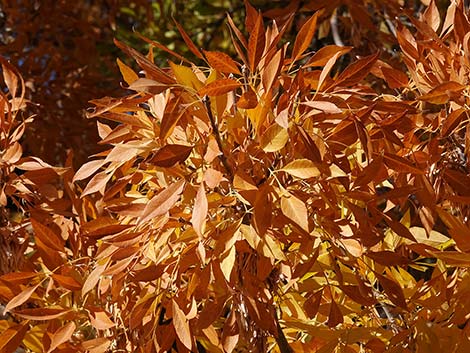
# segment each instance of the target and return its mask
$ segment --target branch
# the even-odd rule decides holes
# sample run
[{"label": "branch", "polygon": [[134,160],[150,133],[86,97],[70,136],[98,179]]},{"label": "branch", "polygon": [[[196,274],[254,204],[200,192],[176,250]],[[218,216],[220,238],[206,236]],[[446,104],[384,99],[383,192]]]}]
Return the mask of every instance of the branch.
[{"label": "branch", "polygon": [[210,100],[208,96],[203,96],[203,102],[206,108],[207,112],[212,128],[218,147],[222,154],[218,156],[231,180],[229,181],[233,181],[233,172],[231,167],[228,162],[228,160],[225,154],[219,130],[211,109],[211,105]]}]

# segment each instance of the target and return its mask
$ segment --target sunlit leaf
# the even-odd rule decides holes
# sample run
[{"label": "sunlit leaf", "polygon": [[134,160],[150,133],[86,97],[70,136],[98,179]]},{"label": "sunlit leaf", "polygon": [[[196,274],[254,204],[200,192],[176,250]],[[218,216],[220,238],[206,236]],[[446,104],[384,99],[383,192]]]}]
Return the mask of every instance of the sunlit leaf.
[{"label": "sunlit leaf", "polygon": [[261,137],[260,142],[261,148],[266,152],[274,152],[278,151],[284,147],[289,139],[289,135],[287,129],[284,128],[277,124],[274,124],[269,127]]},{"label": "sunlit leaf", "polygon": [[313,162],[307,159],[299,159],[291,162],[279,170],[284,171],[294,176],[302,179],[306,179],[319,176],[320,172]]}]

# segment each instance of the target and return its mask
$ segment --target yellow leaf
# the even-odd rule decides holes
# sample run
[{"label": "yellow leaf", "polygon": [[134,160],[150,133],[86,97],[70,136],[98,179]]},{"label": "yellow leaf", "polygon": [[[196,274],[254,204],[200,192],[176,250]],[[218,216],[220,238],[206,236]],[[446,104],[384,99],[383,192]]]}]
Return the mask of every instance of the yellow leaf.
[{"label": "yellow leaf", "polygon": [[287,142],[289,138],[288,131],[279,125],[278,124],[274,124],[269,127],[261,137],[260,144],[262,149],[266,152],[275,152],[283,148]]},{"label": "yellow leaf", "polygon": [[306,179],[318,176],[320,175],[320,172],[313,162],[307,159],[299,159],[293,161],[289,163],[280,170],[284,171],[294,176],[302,179]]},{"label": "yellow leaf", "polygon": [[298,225],[303,229],[308,232],[308,216],[307,209],[305,203],[292,194],[285,194],[281,199],[281,209],[283,213],[286,217],[290,219]]},{"label": "yellow leaf", "polygon": [[119,67],[121,73],[123,77],[125,82],[129,85],[130,85],[139,79],[139,76],[128,66],[124,63],[118,58],[117,59],[117,63]]},{"label": "yellow leaf", "polygon": [[192,70],[192,69],[186,66],[174,64],[174,63],[170,61],[170,66],[175,76],[177,82],[183,86],[198,90],[203,86],[202,82],[200,81]]},{"label": "yellow leaf", "polygon": [[230,277],[235,261],[236,255],[236,251],[235,246],[232,246],[225,257],[221,260],[220,266],[223,274],[228,283],[230,281]]}]

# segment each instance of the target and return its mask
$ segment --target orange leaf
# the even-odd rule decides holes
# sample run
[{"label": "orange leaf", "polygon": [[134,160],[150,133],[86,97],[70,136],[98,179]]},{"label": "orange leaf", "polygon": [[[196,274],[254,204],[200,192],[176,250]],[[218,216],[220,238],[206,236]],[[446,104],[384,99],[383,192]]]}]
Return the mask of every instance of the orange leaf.
[{"label": "orange leaf", "polygon": [[191,351],[192,346],[192,342],[191,333],[188,320],[186,316],[183,312],[178,305],[175,300],[172,300],[173,323],[177,336],[183,345]]},{"label": "orange leaf", "polygon": [[298,159],[289,163],[281,169],[279,169],[301,179],[307,179],[319,176],[320,172],[313,162],[307,159]]},{"label": "orange leaf", "polygon": [[375,53],[375,54],[362,58],[351,64],[344,70],[334,82],[330,88],[340,85],[344,86],[353,85],[357,83],[365,77],[370,71],[374,63],[378,58],[379,52]]},{"label": "orange leaf", "polygon": [[106,312],[102,311],[94,311],[89,313],[89,315],[90,321],[93,327],[98,330],[106,330],[115,326],[116,324],[111,320]]},{"label": "orange leaf", "polygon": [[404,158],[397,155],[392,154],[388,153],[384,153],[384,161],[387,166],[388,167],[399,173],[425,174],[425,171],[413,165],[411,162]]},{"label": "orange leaf", "polygon": [[91,289],[95,287],[101,277],[101,276],[105,270],[108,264],[108,262],[101,264],[97,264],[95,268],[93,270],[88,276],[85,281],[82,288],[82,297],[84,297],[86,293],[88,293]]},{"label": "orange leaf", "polygon": [[376,276],[379,282],[386,294],[393,303],[401,308],[406,309],[407,307],[406,301],[401,287],[394,281],[382,275],[376,273]]},{"label": "orange leaf", "polygon": [[151,199],[148,203],[143,212],[139,224],[147,221],[150,219],[163,215],[169,211],[175,204],[178,200],[183,190],[185,185],[185,179],[181,179],[176,182],[172,184]]},{"label": "orange leaf", "polygon": [[349,52],[354,47],[345,47],[333,45],[329,45],[321,48],[314,54],[304,67],[323,66],[327,64],[329,60],[335,56],[338,57],[345,54]]},{"label": "orange leaf", "polygon": [[29,326],[26,322],[22,324],[14,325],[7,328],[5,331],[1,333],[0,338],[0,352],[5,353],[12,353],[17,352],[17,349],[22,341],[25,335],[29,328]]},{"label": "orange leaf", "polygon": [[256,93],[255,93],[251,87],[248,87],[248,90],[242,94],[242,95],[237,103],[237,107],[244,109],[253,109],[258,105],[258,101]]},{"label": "orange leaf", "polygon": [[286,217],[290,219],[298,225],[303,229],[308,232],[308,214],[307,209],[305,203],[290,193],[288,196],[282,196],[281,201],[281,209],[283,213]]},{"label": "orange leaf", "polygon": [[15,310],[14,315],[18,316],[26,319],[39,321],[40,320],[52,320],[60,317],[70,312],[72,310],[68,310],[61,308],[34,308],[32,309]]},{"label": "orange leaf", "polygon": [[54,251],[65,252],[64,246],[65,240],[59,235],[58,235],[48,227],[45,226],[39,222],[34,219],[31,219],[31,224],[33,228],[35,237],[36,237],[45,245],[50,249]]},{"label": "orange leaf", "polygon": [[119,67],[121,73],[123,77],[125,82],[129,85],[130,85],[134,82],[139,79],[139,76],[128,66],[124,63],[118,58],[117,59],[117,63]]},{"label": "orange leaf", "polygon": [[202,182],[197,193],[195,201],[191,219],[191,223],[196,233],[201,237],[204,232],[204,228],[208,211],[208,204],[204,187]]},{"label": "orange leaf", "polygon": [[208,95],[209,96],[217,96],[225,94],[232,91],[241,86],[239,82],[232,79],[226,78],[224,79],[219,79],[212,82],[206,85],[199,90],[199,94],[202,96]]},{"label": "orange leaf", "polygon": [[34,286],[26,289],[21,292],[14,297],[6,304],[3,313],[4,315],[13,309],[21,305],[27,301],[38,287],[40,285],[38,284]]},{"label": "orange leaf", "polygon": [[240,74],[240,72],[235,61],[228,55],[224,53],[216,51],[203,51],[210,66],[216,70],[221,72],[230,74],[231,73],[236,74]]},{"label": "orange leaf", "polygon": [[254,72],[260,60],[264,50],[265,44],[265,33],[263,23],[262,15],[258,13],[255,24],[252,31],[251,30],[248,45],[248,59],[251,72]]},{"label": "orange leaf", "polygon": [[202,54],[191,39],[190,38],[181,25],[175,21],[176,26],[182,37],[189,49],[194,55],[200,59],[203,59],[203,55]]},{"label": "orange leaf", "polygon": [[393,68],[384,67],[380,68],[382,72],[385,80],[390,88],[394,89],[408,86],[408,76],[404,73],[403,72]]},{"label": "orange leaf", "polygon": [[183,163],[189,156],[191,152],[193,147],[189,146],[174,144],[168,144],[163,147],[157,151],[155,155],[149,162],[155,164],[156,166],[168,168],[173,166],[179,163]]},{"label": "orange leaf", "polygon": [[276,123],[275,123],[269,127],[261,137],[260,141],[260,145],[262,149],[266,152],[274,152],[278,151],[284,147],[289,139],[289,135],[287,130]]},{"label": "orange leaf", "polygon": [[418,99],[434,104],[444,104],[448,102],[453,95],[460,94],[466,87],[458,82],[450,81],[449,82],[445,82],[441,84],[434,88],[426,94],[418,97]]},{"label": "orange leaf", "polygon": [[52,278],[60,285],[65,288],[71,290],[78,290],[82,288],[81,284],[71,277],[57,274],[52,274]]},{"label": "orange leaf", "polygon": [[76,324],[72,322],[68,322],[65,326],[61,327],[52,335],[50,347],[47,352],[49,353],[53,351],[63,343],[64,343],[70,340],[76,328]]},{"label": "orange leaf", "polygon": [[310,19],[305,22],[298,33],[295,40],[293,49],[292,54],[292,58],[293,62],[297,61],[308,48],[311,44],[316,29],[318,14],[320,12],[316,12],[315,14],[310,17]]},{"label": "orange leaf", "polygon": [[96,172],[100,167],[104,165],[106,161],[103,159],[96,159],[98,160],[93,160],[83,164],[75,174],[72,181],[74,182],[80,180],[88,178],[90,176]]}]

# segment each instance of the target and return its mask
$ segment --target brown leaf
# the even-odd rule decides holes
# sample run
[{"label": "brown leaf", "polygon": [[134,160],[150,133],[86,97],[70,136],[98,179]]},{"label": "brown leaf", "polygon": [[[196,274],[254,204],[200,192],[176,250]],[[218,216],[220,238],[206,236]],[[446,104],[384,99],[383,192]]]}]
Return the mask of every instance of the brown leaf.
[{"label": "brown leaf", "polygon": [[362,186],[366,185],[376,178],[380,171],[383,167],[383,159],[381,155],[379,155],[374,158],[359,174],[354,182],[354,187],[358,186]]},{"label": "brown leaf", "polygon": [[323,288],[307,298],[303,305],[304,310],[307,315],[310,319],[313,319],[316,315],[318,311],[321,301],[323,292]]},{"label": "brown leaf", "polygon": [[439,30],[440,22],[441,20],[439,11],[436,5],[435,0],[431,0],[426,10],[425,10],[423,14],[423,18],[428,25],[437,33],[438,28]]},{"label": "brown leaf", "polygon": [[411,261],[405,257],[400,255],[395,252],[389,251],[378,251],[376,252],[369,252],[368,251],[367,256],[376,262],[385,266],[389,266],[404,265],[408,264]]},{"label": "brown leaf", "polygon": [[336,114],[343,113],[341,109],[337,107],[337,105],[331,102],[327,101],[306,101],[301,103],[305,105],[313,108],[316,110],[329,114]]},{"label": "brown leaf", "polygon": [[406,301],[401,287],[394,281],[382,275],[376,273],[376,276],[385,293],[394,304],[406,310],[407,306]]},{"label": "brown leaf", "polygon": [[211,168],[208,168],[204,173],[204,177],[203,179],[206,184],[210,189],[214,189],[215,187],[219,186],[220,182],[224,179],[223,175],[224,174],[219,171]]},{"label": "brown leaf", "polygon": [[210,66],[216,70],[224,73],[231,74],[229,73],[237,74],[241,74],[239,70],[236,62],[228,55],[222,52],[214,51],[207,51],[203,50],[204,54],[205,55]]},{"label": "brown leaf", "polygon": [[393,89],[404,87],[408,87],[408,76],[403,72],[393,68],[384,67],[380,68],[382,72],[385,80],[390,88]]},{"label": "brown leaf", "polygon": [[153,157],[148,161],[159,167],[167,168],[172,167],[178,163],[183,163],[189,156],[193,148],[192,146],[181,145],[177,144],[168,144],[159,149]]},{"label": "brown leaf", "polygon": [[136,61],[143,70],[145,70],[150,79],[153,79],[160,83],[167,84],[174,84],[175,82],[173,78],[169,75],[159,68],[147,58],[134,49],[119,41],[114,38],[114,44],[122,50],[127,54],[136,60]]},{"label": "brown leaf", "polygon": [[359,286],[355,285],[340,285],[341,290],[349,297],[357,303],[358,303],[362,305],[369,306],[373,305],[376,301],[375,300],[372,296],[372,293],[362,293]]},{"label": "brown leaf", "polygon": [[97,239],[105,236],[114,234],[126,229],[132,226],[132,225],[121,224],[118,220],[110,217],[99,217],[95,219],[83,224],[81,230],[85,236]]},{"label": "brown leaf", "polygon": [[139,224],[146,222],[151,219],[165,214],[175,205],[184,189],[185,183],[185,179],[181,179],[176,182],[172,184],[152,198],[148,203],[143,212],[140,218]]},{"label": "brown leaf", "polygon": [[425,174],[424,170],[419,168],[415,166],[409,161],[403,157],[385,152],[384,157],[384,161],[387,166],[388,167],[399,173]]},{"label": "brown leaf", "polygon": [[101,277],[101,276],[105,270],[108,264],[108,262],[104,262],[106,263],[98,263],[94,269],[92,271],[87,277],[83,285],[82,290],[82,297],[83,297],[91,290],[95,287]]},{"label": "brown leaf", "polygon": [[33,228],[35,236],[45,245],[52,251],[65,252],[64,246],[65,240],[61,236],[56,234],[53,230],[47,227],[34,219],[31,219],[31,224]]},{"label": "brown leaf", "polygon": [[234,90],[241,86],[239,82],[233,79],[227,78],[219,79],[212,82],[202,87],[198,92],[200,96],[219,96],[225,94]]},{"label": "brown leaf", "polygon": [[81,197],[98,192],[103,195],[105,190],[108,182],[112,177],[114,175],[111,173],[107,173],[104,171],[97,174],[90,180],[85,188],[81,194]]},{"label": "brown leaf", "polygon": [[103,353],[107,352],[111,342],[108,338],[100,337],[101,338],[97,338],[84,341],[82,343],[83,348],[87,350],[87,352],[92,353]]},{"label": "brown leaf", "polygon": [[333,299],[330,304],[330,309],[329,311],[327,325],[331,328],[332,328],[343,322],[343,314],[342,314],[340,309],[336,302]]},{"label": "brown leaf", "polygon": [[93,174],[106,163],[104,159],[96,159],[98,160],[93,160],[83,164],[75,174],[72,181],[74,182],[80,180],[86,179],[87,178]]},{"label": "brown leaf", "polygon": [[303,24],[296,37],[292,53],[292,58],[293,62],[297,61],[308,48],[311,44],[316,28],[317,24],[317,20],[319,12],[316,12]]},{"label": "brown leaf", "polygon": [[284,49],[279,49],[274,55],[266,64],[261,74],[262,81],[265,91],[269,92],[278,76],[279,72],[281,68],[284,56]]}]

